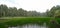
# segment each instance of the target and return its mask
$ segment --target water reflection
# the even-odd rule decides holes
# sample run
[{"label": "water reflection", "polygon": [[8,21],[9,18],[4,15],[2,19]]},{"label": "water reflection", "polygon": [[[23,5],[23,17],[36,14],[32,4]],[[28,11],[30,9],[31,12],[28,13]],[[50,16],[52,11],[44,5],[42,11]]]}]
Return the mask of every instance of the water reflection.
[{"label": "water reflection", "polygon": [[37,24],[28,24],[20,26],[12,27],[7,27],[10,28],[48,28],[45,23],[41,26]]}]

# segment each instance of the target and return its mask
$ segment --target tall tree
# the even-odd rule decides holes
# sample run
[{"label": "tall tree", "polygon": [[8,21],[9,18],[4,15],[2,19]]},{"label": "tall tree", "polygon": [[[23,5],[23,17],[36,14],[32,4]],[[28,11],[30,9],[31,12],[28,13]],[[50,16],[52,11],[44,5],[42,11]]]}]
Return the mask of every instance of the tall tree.
[{"label": "tall tree", "polygon": [[5,5],[1,4],[0,7],[1,12],[1,16],[6,16],[7,15],[8,7]]}]

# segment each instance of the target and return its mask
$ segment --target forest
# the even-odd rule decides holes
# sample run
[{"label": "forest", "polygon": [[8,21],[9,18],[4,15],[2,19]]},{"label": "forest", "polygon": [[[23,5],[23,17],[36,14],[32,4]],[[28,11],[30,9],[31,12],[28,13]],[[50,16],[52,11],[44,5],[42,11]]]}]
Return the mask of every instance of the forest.
[{"label": "forest", "polygon": [[49,10],[47,8],[46,12],[42,13],[35,11],[29,11],[25,10],[22,8],[17,9],[16,7],[8,7],[7,5],[1,4],[0,7],[0,17],[60,17],[60,5],[54,6]]}]

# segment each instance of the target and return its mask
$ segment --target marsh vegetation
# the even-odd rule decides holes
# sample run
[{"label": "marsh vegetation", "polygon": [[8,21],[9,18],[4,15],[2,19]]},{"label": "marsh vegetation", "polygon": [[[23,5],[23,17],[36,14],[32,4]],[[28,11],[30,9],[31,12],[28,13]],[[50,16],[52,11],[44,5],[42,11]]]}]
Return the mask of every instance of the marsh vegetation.
[{"label": "marsh vegetation", "polygon": [[46,12],[42,13],[35,11],[27,11],[21,8],[17,9],[16,7],[8,7],[5,5],[1,4],[0,7],[0,28],[60,28],[60,6],[59,5],[55,6],[52,7],[51,10],[47,10]]}]

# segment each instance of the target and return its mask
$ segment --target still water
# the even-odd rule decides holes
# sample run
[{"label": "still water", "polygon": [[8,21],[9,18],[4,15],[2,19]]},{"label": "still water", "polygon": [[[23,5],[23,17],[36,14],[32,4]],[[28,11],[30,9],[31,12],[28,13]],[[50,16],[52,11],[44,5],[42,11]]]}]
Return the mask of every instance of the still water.
[{"label": "still water", "polygon": [[10,28],[49,28],[45,25],[47,24],[44,24],[41,26],[37,24],[27,24],[25,25],[13,27],[7,27]]}]

